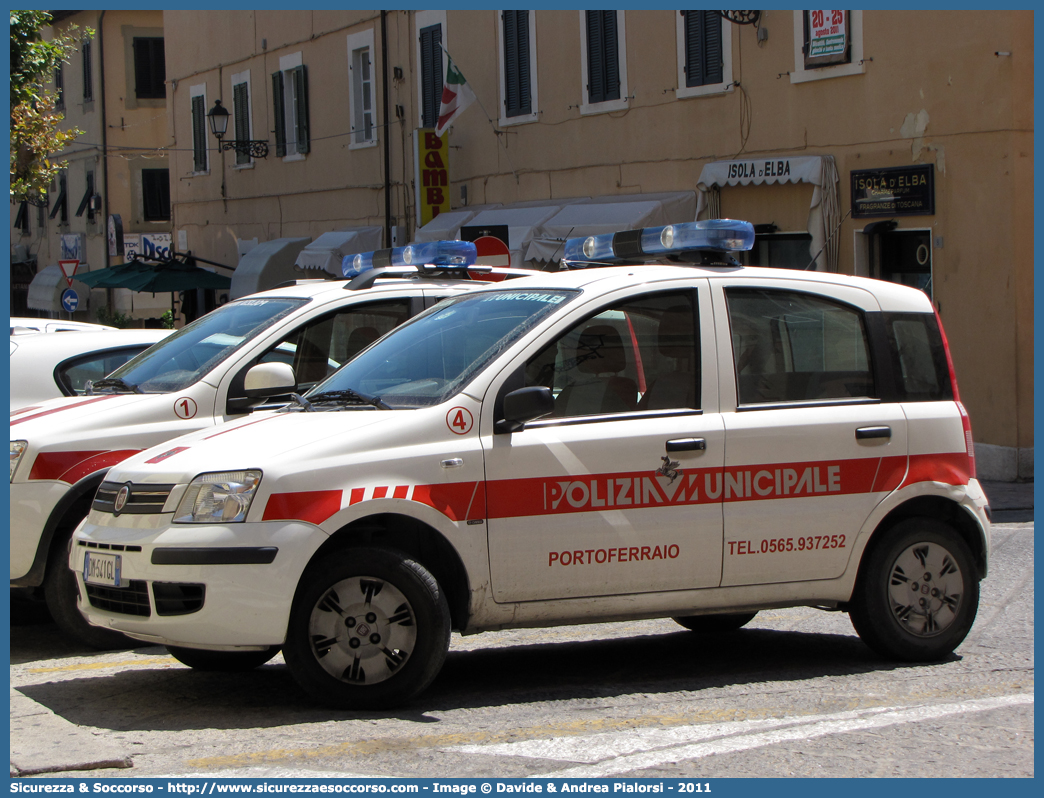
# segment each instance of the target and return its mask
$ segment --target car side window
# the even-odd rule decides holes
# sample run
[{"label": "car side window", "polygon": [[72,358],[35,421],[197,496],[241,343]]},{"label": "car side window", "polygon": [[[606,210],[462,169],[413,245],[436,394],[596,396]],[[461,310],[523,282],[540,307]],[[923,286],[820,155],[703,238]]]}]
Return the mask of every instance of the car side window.
[{"label": "car side window", "polygon": [[819,296],[798,292],[764,289],[726,288],[739,404],[822,401],[876,396],[864,316],[859,309]]},{"label": "car side window", "polygon": [[649,295],[606,308],[582,321],[542,350],[526,364],[526,386],[544,386],[550,388],[555,398],[555,410],[551,417],[572,417],[679,408],[699,409],[699,353],[694,291]]},{"label": "car side window", "polygon": [[299,392],[306,390],[325,379],[337,369],[379,338],[409,318],[410,300],[404,299],[353,306],[312,320],[288,333],[262,356],[258,362],[284,362],[294,367]]},{"label": "car side window", "polygon": [[94,354],[65,361],[56,368],[55,373],[56,381],[66,395],[83,394],[87,381],[97,382],[120,367],[136,355],[145,350],[149,346],[144,344],[140,346]]}]

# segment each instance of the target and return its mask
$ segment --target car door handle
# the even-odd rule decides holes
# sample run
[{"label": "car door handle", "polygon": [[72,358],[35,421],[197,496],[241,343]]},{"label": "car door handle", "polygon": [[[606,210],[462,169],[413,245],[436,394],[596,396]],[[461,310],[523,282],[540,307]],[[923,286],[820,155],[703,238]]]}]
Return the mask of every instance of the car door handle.
[{"label": "car door handle", "polygon": [[877,439],[881,438],[890,439],[892,433],[890,427],[886,426],[871,427],[857,428],[855,434],[857,440],[872,439]]},{"label": "car door handle", "polygon": [[684,439],[667,440],[666,444],[666,450],[668,453],[686,451],[704,451],[706,448],[706,440],[703,438],[688,438]]}]

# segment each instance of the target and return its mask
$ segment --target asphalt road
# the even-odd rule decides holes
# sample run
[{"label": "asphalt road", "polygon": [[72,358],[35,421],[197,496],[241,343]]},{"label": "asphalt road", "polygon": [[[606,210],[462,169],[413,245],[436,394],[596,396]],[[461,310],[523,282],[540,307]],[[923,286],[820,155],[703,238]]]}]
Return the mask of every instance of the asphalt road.
[{"label": "asphalt road", "polygon": [[846,615],[807,609],[764,611],[742,631],[714,638],[697,636],[666,620],[488,633],[466,638],[455,636],[447,664],[433,686],[410,707],[388,713],[337,713],[314,706],[296,686],[280,657],[251,673],[231,675],[195,673],[155,646],[100,654],[73,647],[33,607],[14,605],[11,630],[12,775],[111,777],[301,776],[472,777],[608,776],[686,778],[811,776],[963,777],[1033,776],[1033,523],[1001,523],[994,526],[994,552],[974,630],[952,658],[932,665],[899,665],[879,660],[857,639]]}]

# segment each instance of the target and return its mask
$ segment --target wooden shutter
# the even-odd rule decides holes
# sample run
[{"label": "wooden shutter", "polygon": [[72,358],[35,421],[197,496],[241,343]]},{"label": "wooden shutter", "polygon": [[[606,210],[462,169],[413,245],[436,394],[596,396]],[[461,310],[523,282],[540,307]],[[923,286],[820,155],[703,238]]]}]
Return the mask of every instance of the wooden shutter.
[{"label": "wooden shutter", "polygon": [[686,87],[692,87],[717,84],[723,82],[722,45],[722,26],[721,19],[714,11],[685,11]]},{"label": "wooden shutter", "polygon": [[310,139],[307,70],[306,66],[302,65],[291,70],[294,92],[296,149],[298,153],[304,154],[310,152]]},{"label": "wooden shutter", "polygon": [[620,99],[617,15],[617,11],[586,11],[588,63],[588,103],[594,103]]},{"label": "wooden shutter", "polygon": [[82,61],[83,69],[83,101],[88,102],[93,101],[93,82],[92,65],[91,42],[85,39],[81,44]]},{"label": "wooden shutter", "polygon": [[512,117],[532,113],[530,84],[529,39],[529,11],[504,11],[502,15],[504,28],[505,116]]},{"label": "wooden shutter", "polygon": [[135,37],[132,43],[134,55],[135,80],[136,84],[135,91],[137,98],[150,99],[166,98],[165,83],[164,39],[159,37]]},{"label": "wooden shutter", "polygon": [[144,169],[141,171],[143,194],[143,215],[145,221],[165,221],[170,219],[170,202],[169,169]]},{"label": "wooden shutter", "polygon": [[282,71],[272,73],[273,93],[274,133],[277,156],[283,156],[287,155],[286,140],[284,84]]},{"label": "wooden shutter", "polygon": [[422,88],[422,126],[432,128],[437,126],[443,88],[443,81],[441,49],[441,24],[425,28],[420,31]]},{"label": "wooden shutter", "polygon": [[[237,83],[233,88],[234,136],[236,140],[245,141],[250,139],[248,83]],[[250,163],[250,153],[236,150],[236,164],[245,164]]]},{"label": "wooden shutter", "polygon": [[207,170],[207,153],[206,142],[207,122],[205,112],[205,99],[201,94],[191,97],[193,142],[194,164],[193,168],[195,172],[203,172]]},{"label": "wooden shutter", "polygon": [[67,176],[64,171],[58,174],[58,183],[59,191],[49,216],[50,219],[54,219],[60,212],[60,222],[64,223],[68,221],[67,216]]}]

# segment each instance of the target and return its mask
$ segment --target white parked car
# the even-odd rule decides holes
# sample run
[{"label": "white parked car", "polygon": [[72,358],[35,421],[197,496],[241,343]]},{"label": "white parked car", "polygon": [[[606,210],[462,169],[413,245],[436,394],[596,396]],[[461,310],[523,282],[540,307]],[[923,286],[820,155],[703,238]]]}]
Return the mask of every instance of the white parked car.
[{"label": "white parked car", "polygon": [[100,331],[114,330],[118,328],[105,325],[91,323],[61,320],[26,317],[11,317],[10,322],[10,335],[28,334],[41,332]]},{"label": "white parked car", "polygon": [[[76,607],[76,584],[66,565],[69,535],[87,514],[94,495],[109,468],[129,456],[183,434],[247,415],[262,401],[289,401],[290,392],[307,390],[392,328],[446,297],[483,285],[483,280],[522,275],[524,271],[486,267],[465,272],[448,264],[448,269],[370,269],[348,281],[305,281],[232,301],[191,323],[93,385],[93,395],[59,399],[11,413],[10,534],[12,588],[42,588],[52,615],[62,630],[98,648],[127,642],[123,637],[89,626]],[[383,261],[369,257],[366,268]],[[473,254],[475,245],[458,242]]]},{"label": "white parked car", "polygon": [[451,628],[463,632],[669,616],[698,633],[740,628],[761,609],[800,606],[847,611],[864,642],[886,658],[920,661],[945,657],[964,639],[973,622],[990,549],[988,506],[975,474],[970,423],[961,403],[938,317],[924,292],[896,284],[832,274],[742,267],[721,250],[749,249],[754,237],[750,224],[716,220],[569,241],[565,259],[576,271],[541,275],[452,297],[393,331],[301,398],[283,409],[186,436],[126,459],[110,470],[70,548],[84,610],[92,623],[167,647],[184,663],[201,668],[254,668],[281,648],[292,675],[318,702],[342,708],[383,706],[409,700],[434,680],[446,656]]},{"label": "white parked car", "polygon": [[59,397],[83,395],[88,382],[100,380],[141,352],[170,334],[173,330],[151,329],[111,330],[97,332],[80,332],[74,335],[52,335],[40,333],[10,336],[10,410],[15,410]]}]

